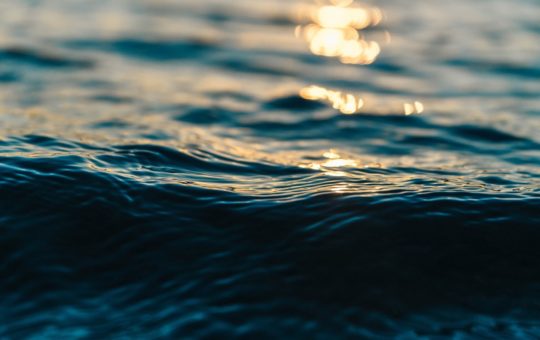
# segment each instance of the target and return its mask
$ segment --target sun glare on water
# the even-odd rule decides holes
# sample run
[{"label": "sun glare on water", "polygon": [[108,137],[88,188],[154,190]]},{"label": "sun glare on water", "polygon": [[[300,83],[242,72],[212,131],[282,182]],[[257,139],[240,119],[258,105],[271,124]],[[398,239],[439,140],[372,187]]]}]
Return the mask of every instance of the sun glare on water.
[{"label": "sun glare on water", "polygon": [[313,54],[328,57],[337,57],[343,64],[372,64],[381,52],[380,44],[375,41],[368,41],[360,34],[360,30],[379,25],[382,20],[382,13],[378,8],[355,5],[352,1],[334,1],[328,5],[309,7],[301,10],[300,16],[304,20],[309,20],[309,24],[297,26],[295,35],[307,41]]},{"label": "sun glare on water", "polygon": [[[365,33],[367,29],[378,26],[383,22],[383,12],[377,7],[359,4],[352,0],[324,0],[312,5],[301,8],[298,12],[298,18],[302,24],[297,25],[295,29],[295,36],[306,41],[312,54],[318,56],[338,59],[340,63],[352,65],[368,65],[374,63],[381,53],[381,46],[378,41],[366,39]],[[369,105],[367,98],[345,91],[330,89],[316,85],[310,85],[301,89],[298,95],[307,100],[324,101],[343,114],[350,115],[363,111],[373,113],[395,114],[400,112],[407,116],[424,113],[425,109],[424,104],[418,100],[404,101],[399,99],[369,100]],[[390,32],[385,32],[385,40],[388,44],[391,40]]]}]

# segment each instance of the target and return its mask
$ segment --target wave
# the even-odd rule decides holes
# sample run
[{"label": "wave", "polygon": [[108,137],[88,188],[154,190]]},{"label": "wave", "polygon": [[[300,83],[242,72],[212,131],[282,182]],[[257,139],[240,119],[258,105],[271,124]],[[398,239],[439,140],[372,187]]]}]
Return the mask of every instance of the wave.
[{"label": "wave", "polygon": [[[73,2],[20,0],[0,3],[0,302],[0,338],[90,339],[99,338],[393,338],[537,338],[540,333],[539,247],[540,203],[538,89],[537,5],[528,0],[475,2],[460,0],[434,3],[389,1],[367,21],[380,26],[362,30],[351,14],[349,22],[339,21],[349,6],[298,8],[291,1],[271,0],[255,5],[247,0],[223,1],[84,1]],[[362,53],[370,45],[373,56]]]},{"label": "wave", "polygon": [[[538,257],[540,193],[506,193],[431,184],[423,177],[385,185],[366,174],[361,178],[322,177],[302,169],[235,160],[219,154],[209,158],[152,145],[122,145],[104,148],[38,136],[29,136],[14,142],[44,146],[58,155],[8,156],[1,156],[0,179],[2,272],[3,318],[0,334],[22,337],[35,335],[76,337],[127,336],[224,335],[236,336],[275,335],[289,329],[295,334],[329,334],[340,328],[342,336],[404,334],[413,327],[417,335],[444,335],[446,329],[456,329],[456,323],[470,304],[481,305],[476,314],[490,313],[484,328],[463,325],[465,334],[497,335],[501,328],[518,331],[508,318],[522,312],[513,308],[520,301],[537,299],[535,262]],[[260,174],[279,195],[211,188],[189,179],[194,170],[209,177],[206,181],[224,181],[223,172],[234,178],[236,184],[252,185]],[[180,177],[173,183],[158,174],[173,171]],[[433,308],[449,310],[442,318],[430,314]],[[532,305],[527,314],[538,312]],[[355,186],[364,188],[364,193],[354,190]],[[504,295],[511,288],[512,296]]]}]

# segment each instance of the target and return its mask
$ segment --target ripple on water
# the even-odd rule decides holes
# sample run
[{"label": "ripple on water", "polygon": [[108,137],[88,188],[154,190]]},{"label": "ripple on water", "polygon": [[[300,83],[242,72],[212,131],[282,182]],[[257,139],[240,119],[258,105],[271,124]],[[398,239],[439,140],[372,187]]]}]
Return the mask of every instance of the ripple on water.
[{"label": "ripple on water", "polygon": [[[527,0],[478,2],[460,0],[444,3],[385,1],[383,21],[363,18],[378,26],[359,30],[360,24],[326,17],[320,1],[304,9],[309,15],[298,18],[295,1],[236,2],[196,1],[64,2],[23,0],[0,3],[0,315],[0,338],[265,338],[416,338],[421,337],[536,338],[540,332],[539,250],[540,234],[540,154],[538,150],[538,45],[537,4]],[[363,54],[359,47],[371,46],[380,58]],[[344,2],[338,11],[343,14],[355,6]],[[316,41],[301,32],[322,33]]]}]

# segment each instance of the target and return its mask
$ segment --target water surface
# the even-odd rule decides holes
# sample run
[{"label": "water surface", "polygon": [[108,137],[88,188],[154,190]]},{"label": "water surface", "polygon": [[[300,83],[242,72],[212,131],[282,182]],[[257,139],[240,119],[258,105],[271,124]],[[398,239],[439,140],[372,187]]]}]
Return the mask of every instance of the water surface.
[{"label": "water surface", "polygon": [[310,338],[360,337],[382,338],[461,337],[531,338],[540,335],[540,271],[537,263],[540,255],[540,95],[540,6],[533,0],[413,1],[342,2],[335,8],[330,2],[215,0],[101,1],[19,0],[0,3],[0,275],[0,336],[8,338],[93,339],[209,337]]}]

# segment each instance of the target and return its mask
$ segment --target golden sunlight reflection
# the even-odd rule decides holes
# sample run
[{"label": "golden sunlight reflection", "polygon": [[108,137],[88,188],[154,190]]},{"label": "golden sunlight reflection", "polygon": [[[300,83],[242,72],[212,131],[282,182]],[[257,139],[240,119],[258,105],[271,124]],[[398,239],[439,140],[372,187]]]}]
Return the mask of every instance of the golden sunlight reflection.
[{"label": "golden sunlight reflection", "polygon": [[353,175],[346,170],[374,168],[383,168],[382,164],[378,162],[370,162],[360,161],[339,153],[334,150],[329,150],[331,151],[324,152],[320,160],[311,162],[306,164],[300,164],[299,166],[303,168],[320,171],[325,175],[333,177],[349,177]]},{"label": "golden sunlight reflection", "polygon": [[[372,64],[379,56],[381,52],[380,44],[375,41],[367,40],[361,32],[367,28],[377,26],[382,22],[383,16],[382,11],[376,7],[359,4],[352,0],[317,0],[315,5],[303,7],[298,11],[299,19],[303,24],[296,26],[295,35],[306,40],[312,53],[321,56],[338,58],[342,64]],[[425,109],[424,104],[417,100],[405,100],[398,98],[379,100],[368,95],[361,96],[348,92],[312,85],[301,88],[299,96],[307,100],[328,102],[333,108],[346,115],[350,115],[362,112],[368,112],[374,114],[393,114],[402,113],[407,116],[424,113]],[[387,43],[391,43],[391,34],[386,31],[383,41]]]},{"label": "golden sunlight reflection", "polygon": [[[338,110],[342,113],[348,115],[359,113],[366,107],[367,100],[357,95],[336,90],[331,90],[320,86],[313,85],[301,88],[299,95],[303,98],[307,100],[328,102],[334,109]],[[405,102],[398,102],[399,104],[394,103],[390,100],[386,100],[384,105],[376,103],[368,107],[367,109],[371,113],[392,114],[402,111],[404,115],[420,114],[424,112],[424,105],[421,101]]]},{"label": "golden sunlight reflection", "polygon": [[368,41],[360,34],[359,30],[379,25],[383,17],[381,10],[375,7],[371,7],[354,4],[354,1],[342,0],[332,0],[329,4],[316,6],[312,6],[301,9],[299,14],[301,19],[311,23],[304,25],[297,25],[295,35],[302,38],[308,42],[311,52],[316,55],[328,57],[337,57],[343,64],[371,64],[376,60],[381,51],[379,43],[375,41]]},{"label": "golden sunlight reflection", "polygon": [[411,115],[415,113],[421,114],[424,110],[424,106],[421,102],[417,101],[413,102],[415,103],[404,103],[404,111],[405,115]]}]

